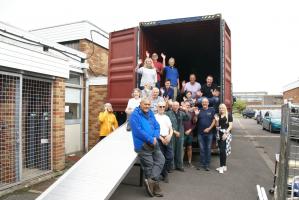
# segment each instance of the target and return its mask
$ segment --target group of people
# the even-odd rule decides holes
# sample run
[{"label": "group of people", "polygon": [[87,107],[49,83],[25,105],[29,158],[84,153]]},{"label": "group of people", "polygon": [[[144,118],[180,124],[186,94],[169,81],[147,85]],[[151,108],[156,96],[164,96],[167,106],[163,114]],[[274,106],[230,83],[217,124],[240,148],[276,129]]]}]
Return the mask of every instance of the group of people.
[{"label": "group of people", "polygon": [[[150,59],[148,53],[146,53],[147,57],[144,62],[144,66],[140,66],[141,60],[136,68],[136,72],[141,74],[140,81],[140,87],[133,90],[133,98],[129,100],[126,112],[129,116],[129,126],[128,130],[132,130],[135,149],[139,156],[142,167],[145,172],[145,184],[147,192],[151,196],[164,196],[159,185],[159,181],[169,182],[168,174],[174,170],[184,171],[184,155],[186,155],[187,167],[193,167],[192,162],[192,151],[193,135],[196,131],[200,148],[200,163],[197,167],[198,170],[202,169],[210,171],[211,149],[212,140],[214,136],[218,135],[218,146],[220,150],[220,167],[216,169],[220,174],[227,170],[226,163],[226,140],[232,128],[232,116],[228,112],[225,104],[219,104],[219,98],[220,92],[211,75],[207,76],[206,83],[202,86],[196,80],[196,74],[190,74],[188,82],[183,81],[180,88],[180,83],[178,70],[174,67],[175,61],[174,57],[168,60],[169,66],[165,66],[165,54],[160,54],[163,59],[163,64],[157,61],[158,56],[155,52]],[[161,87],[161,76],[164,72],[166,80],[163,87]],[[178,98],[179,93],[183,98]],[[137,102],[133,106],[132,102]]]},{"label": "group of people", "polygon": [[[132,132],[134,144],[134,150],[137,152],[140,162],[145,174],[145,185],[147,193],[151,196],[161,197],[163,194],[159,184],[160,181],[169,182],[168,174],[176,170],[184,172],[184,157],[186,154],[187,167],[194,167],[192,164],[192,152],[193,134],[197,132],[200,149],[200,162],[196,169],[210,171],[211,149],[212,139],[217,136],[218,145],[220,152],[220,167],[216,169],[221,174],[227,171],[226,161],[227,139],[232,128],[232,116],[228,112],[225,104],[219,104],[219,96],[220,92],[217,86],[213,82],[213,77],[209,75],[206,79],[206,83],[202,86],[196,81],[196,74],[190,74],[188,83],[183,82],[180,90],[179,75],[177,70],[174,66],[174,58],[169,58],[169,66],[165,66],[165,55],[161,54],[164,63],[154,65],[157,61],[158,55],[154,53],[151,60],[147,52],[147,57],[144,62],[144,66],[137,66],[136,71],[141,74],[140,88],[135,88],[132,93],[132,97],[128,102],[126,110],[128,122],[127,130]],[[160,87],[161,73],[165,73],[166,80],[164,87]],[[118,125],[111,119],[107,119],[111,125],[109,126],[110,130]],[[184,94],[180,104],[177,97],[178,93]],[[108,105],[106,111],[108,116],[111,110]],[[100,113],[99,119],[101,124],[102,117]]]}]

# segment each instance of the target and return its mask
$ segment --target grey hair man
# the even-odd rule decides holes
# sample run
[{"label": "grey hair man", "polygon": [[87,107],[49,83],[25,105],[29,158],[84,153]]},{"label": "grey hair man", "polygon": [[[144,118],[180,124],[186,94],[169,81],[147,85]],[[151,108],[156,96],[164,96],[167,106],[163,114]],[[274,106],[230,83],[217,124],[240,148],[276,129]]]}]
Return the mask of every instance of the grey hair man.
[{"label": "grey hair man", "polygon": [[155,118],[154,113],[150,110],[151,102],[150,98],[142,98],[139,107],[135,108],[131,115],[130,120],[135,151],[138,155],[142,169],[144,170],[145,176],[145,185],[147,193],[152,197],[155,196],[160,197],[164,196],[160,188],[159,181],[160,175],[164,166],[165,160],[164,156],[160,150],[159,145],[157,141],[160,136],[160,126]]}]

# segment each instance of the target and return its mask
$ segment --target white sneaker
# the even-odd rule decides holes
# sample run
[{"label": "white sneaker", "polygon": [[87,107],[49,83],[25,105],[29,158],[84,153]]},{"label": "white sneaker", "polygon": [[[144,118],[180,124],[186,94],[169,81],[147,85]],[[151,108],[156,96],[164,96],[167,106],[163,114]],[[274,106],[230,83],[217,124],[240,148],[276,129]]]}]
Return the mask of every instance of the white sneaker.
[{"label": "white sneaker", "polygon": [[227,170],[227,166],[223,166],[223,171],[226,172]]},{"label": "white sneaker", "polygon": [[220,167],[219,172],[221,174],[223,174],[224,170],[223,171],[223,167]]},{"label": "white sneaker", "polygon": [[219,172],[221,168],[221,167],[217,168],[216,167],[216,171],[218,171]]}]

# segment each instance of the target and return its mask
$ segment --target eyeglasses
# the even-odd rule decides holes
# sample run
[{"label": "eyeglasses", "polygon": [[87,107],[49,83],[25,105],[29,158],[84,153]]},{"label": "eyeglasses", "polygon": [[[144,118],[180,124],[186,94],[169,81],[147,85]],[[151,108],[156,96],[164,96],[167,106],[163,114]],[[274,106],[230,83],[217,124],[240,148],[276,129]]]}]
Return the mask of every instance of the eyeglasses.
[{"label": "eyeglasses", "polygon": [[165,106],[159,106],[159,108],[165,108]]}]

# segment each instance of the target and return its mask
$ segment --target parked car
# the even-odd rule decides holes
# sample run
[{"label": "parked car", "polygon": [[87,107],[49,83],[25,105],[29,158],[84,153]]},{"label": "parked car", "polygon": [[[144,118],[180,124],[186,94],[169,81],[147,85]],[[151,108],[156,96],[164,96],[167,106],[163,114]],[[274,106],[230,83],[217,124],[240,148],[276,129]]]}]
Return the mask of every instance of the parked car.
[{"label": "parked car", "polygon": [[257,117],[257,116],[259,112],[259,110],[254,110],[255,112],[255,116],[254,114],[253,119],[255,119],[256,121]]},{"label": "parked car", "polygon": [[280,131],[281,125],[281,110],[271,110],[266,112],[262,122],[262,128],[270,131],[271,133],[274,132]]},{"label": "parked car", "polygon": [[262,124],[263,119],[265,114],[268,110],[260,110],[258,113],[257,117],[256,118],[257,124]]},{"label": "parked car", "polygon": [[251,109],[245,109],[244,111],[243,109],[242,116],[245,118],[253,118],[255,114],[255,111]]}]

